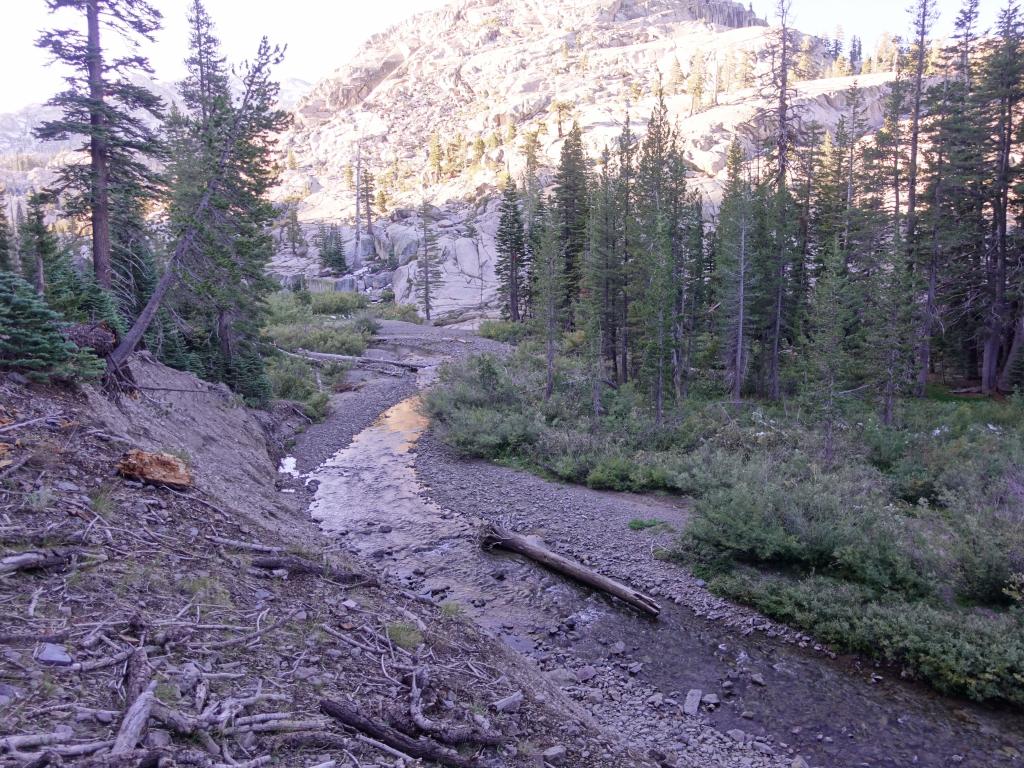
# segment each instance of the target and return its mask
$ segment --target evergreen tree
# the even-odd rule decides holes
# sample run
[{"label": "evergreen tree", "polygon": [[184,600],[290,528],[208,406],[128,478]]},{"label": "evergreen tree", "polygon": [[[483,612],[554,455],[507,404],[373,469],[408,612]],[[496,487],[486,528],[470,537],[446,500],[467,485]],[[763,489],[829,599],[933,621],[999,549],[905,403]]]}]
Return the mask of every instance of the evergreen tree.
[{"label": "evergreen tree", "polygon": [[[91,161],[88,166],[72,163],[63,166],[57,188],[70,191],[69,213],[89,213],[92,230],[92,252],[96,281],[107,291],[113,287],[112,250],[112,201],[117,187],[122,186],[137,192],[154,189],[155,177],[146,161],[163,158],[163,148],[154,130],[145,122],[144,113],[159,118],[162,112],[162,101],[138,82],[138,75],[153,74],[146,56],[141,53],[140,41],[153,42],[161,21],[161,14],[147,0],[46,0],[50,11],[69,9],[81,15],[86,23],[86,32],[66,29],[49,30],[40,36],[37,45],[50,53],[56,61],[72,70],[67,89],[47,102],[61,111],[60,117],[44,122],[34,133],[43,140],[63,140],[81,136]],[[102,33],[113,33],[128,53],[115,56],[106,55]]]},{"label": "evergreen tree", "polygon": [[498,279],[498,293],[501,298],[503,314],[515,323],[524,320],[525,298],[528,282],[527,249],[517,186],[511,178],[507,181],[503,194],[500,209],[500,217],[495,242],[497,254],[495,272]]},{"label": "evergreen tree", "polygon": [[534,264],[536,300],[535,313],[544,341],[546,378],[544,400],[549,401],[554,391],[555,375],[555,364],[564,321],[565,271],[565,260],[561,251],[564,247],[560,240],[561,223],[543,202],[538,207],[539,222],[536,228],[538,243]]},{"label": "evergreen tree", "polygon": [[4,190],[0,187],[0,272],[10,272],[14,271],[14,248],[11,237],[10,223],[8,217],[8,207]]},{"label": "evergreen tree", "polygon": [[176,314],[188,318],[188,344],[203,367],[196,373],[228,384],[251,402],[262,402],[268,390],[259,352],[260,327],[265,313],[265,299],[275,287],[264,269],[275,251],[269,228],[277,215],[266,194],[276,181],[277,170],[267,138],[284,128],[287,116],[276,108],[278,86],[270,78],[268,69],[282,57],[265,39],[243,78],[243,95],[236,101],[229,86],[228,71],[210,18],[200,0],[193,0],[189,20],[191,29],[190,54],[186,62],[187,76],[179,88],[185,111],[173,113],[169,124],[172,152],[169,174],[173,185],[170,213],[171,232],[179,240],[190,233],[195,246],[182,254],[181,285],[174,297]]},{"label": "evergreen tree", "polygon": [[690,113],[692,115],[702,110],[707,88],[707,66],[705,54],[699,50],[691,57],[689,73],[686,84],[686,89],[691,98]]},{"label": "evergreen tree", "polygon": [[363,174],[361,189],[361,205],[365,219],[367,235],[372,237],[372,226],[375,202],[376,181],[374,175],[367,169]]},{"label": "evergreen tree", "polygon": [[429,224],[429,207],[425,202],[421,207],[422,245],[417,261],[416,292],[424,310],[424,316],[428,322],[431,321],[444,280],[436,234]]},{"label": "evergreen tree", "polygon": [[555,185],[553,213],[560,226],[561,249],[565,262],[563,269],[565,294],[562,305],[567,322],[572,323],[572,309],[579,292],[581,259],[586,248],[588,204],[587,178],[588,174],[588,161],[582,145],[582,131],[575,121],[562,147],[560,163],[555,176]]},{"label": "evergreen tree", "polygon": [[685,92],[686,83],[686,79],[682,70],[678,57],[674,57],[670,70],[667,85],[667,92],[674,95],[678,95]]},{"label": "evergreen tree", "polygon": [[59,253],[59,243],[45,221],[45,207],[52,199],[48,193],[35,193],[29,197],[27,213],[19,231],[20,244],[19,248],[23,275],[33,286],[40,296],[45,295],[49,271],[55,266]]},{"label": "evergreen tree", "polygon": [[753,194],[749,180],[745,176],[743,151],[738,139],[734,139],[729,149],[727,181],[722,200],[716,232],[715,263],[715,296],[718,307],[716,314],[724,354],[727,385],[733,402],[740,402],[748,366],[751,318],[750,306],[754,296],[754,270],[752,265],[754,245]]},{"label": "evergreen tree", "polygon": [[20,371],[36,380],[96,377],[102,369],[101,363],[91,354],[80,350],[62,335],[60,315],[49,308],[28,283],[14,273],[0,271],[0,369]]},{"label": "evergreen tree", "polygon": [[342,275],[347,273],[348,269],[344,249],[344,244],[342,234],[338,226],[334,224],[328,226],[321,223],[318,230],[319,259],[323,267],[335,274]]}]

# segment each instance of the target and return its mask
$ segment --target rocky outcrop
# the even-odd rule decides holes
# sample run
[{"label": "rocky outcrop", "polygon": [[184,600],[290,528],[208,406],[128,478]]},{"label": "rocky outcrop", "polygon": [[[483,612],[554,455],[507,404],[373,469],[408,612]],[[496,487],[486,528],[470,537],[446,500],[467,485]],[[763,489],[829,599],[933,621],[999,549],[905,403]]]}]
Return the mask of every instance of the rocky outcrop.
[{"label": "rocky outcrop", "polygon": [[[737,134],[751,148],[759,146],[768,129],[759,123],[766,104],[753,87],[741,87],[736,70],[747,61],[757,77],[771,68],[767,48],[775,34],[743,4],[720,0],[581,0],[571,3],[547,3],[536,0],[456,0],[442,9],[419,15],[366,42],[354,60],[317,85],[297,107],[294,127],[282,137],[282,144],[298,161],[285,175],[281,199],[301,197],[300,216],[304,221],[353,221],[355,210],[350,175],[358,145],[366,167],[387,184],[394,213],[361,239],[361,251],[355,254],[353,230],[345,230],[356,282],[375,292],[384,272],[390,273],[396,300],[412,302],[420,223],[413,213],[425,200],[441,207],[443,214],[431,223],[444,256],[444,312],[485,310],[494,297],[493,259],[497,191],[506,172],[519,179],[524,169],[522,135],[538,132],[542,176],[548,181],[558,160],[564,131],[577,120],[592,157],[614,143],[627,116],[638,134],[655,105],[655,85],[661,77],[671,115],[678,122],[693,184],[704,196],[710,213],[720,197],[728,145]],[[797,83],[795,97],[801,121],[832,127],[846,110],[851,78]],[[685,75],[696,55],[705,58],[712,104],[693,111],[691,98],[669,81],[677,63]],[[888,75],[861,77],[868,125],[878,127]],[[275,273],[318,274],[315,248],[301,260],[284,253],[274,262]],[[437,179],[428,159],[432,136],[437,136],[452,168]],[[571,105],[559,115],[559,103]]]}]

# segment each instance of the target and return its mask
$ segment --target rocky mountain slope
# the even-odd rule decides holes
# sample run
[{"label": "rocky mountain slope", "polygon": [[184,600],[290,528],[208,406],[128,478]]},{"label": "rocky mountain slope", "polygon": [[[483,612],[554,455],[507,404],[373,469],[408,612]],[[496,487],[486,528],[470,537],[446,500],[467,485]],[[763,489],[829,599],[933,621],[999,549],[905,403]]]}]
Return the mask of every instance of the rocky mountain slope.
[{"label": "rocky mountain slope", "polygon": [[[423,14],[369,40],[355,58],[319,84],[296,106],[294,127],[281,139],[290,161],[279,196],[296,204],[301,221],[352,221],[355,211],[352,177],[357,155],[390,197],[388,215],[374,223],[372,238],[362,237],[356,253],[353,228],[346,229],[349,260],[357,271],[341,288],[392,289],[398,301],[414,301],[415,257],[421,223],[414,211],[423,201],[437,207],[429,222],[438,232],[446,276],[440,310],[460,315],[484,310],[494,297],[494,235],[497,225],[497,191],[504,172],[518,178],[523,173],[523,136],[537,131],[546,174],[557,164],[563,134],[576,119],[592,156],[615,140],[627,116],[639,134],[655,103],[655,83],[661,78],[693,168],[692,179],[713,209],[724,173],[726,148],[737,133],[751,146],[760,139],[756,116],[764,105],[756,86],[771,66],[767,49],[775,32],[749,10],[727,0],[584,0],[541,3],[534,0],[458,0],[437,11]],[[854,77],[799,82],[796,97],[802,121],[832,127],[846,108],[846,93]],[[698,57],[706,61],[708,97],[699,111],[675,81]],[[283,250],[273,268],[280,275],[317,274],[316,246]],[[880,101],[889,75],[861,76],[870,127],[881,123]],[[441,147],[448,169],[438,177],[429,158],[432,141]],[[818,41],[812,41],[813,55],[822,55]]]}]

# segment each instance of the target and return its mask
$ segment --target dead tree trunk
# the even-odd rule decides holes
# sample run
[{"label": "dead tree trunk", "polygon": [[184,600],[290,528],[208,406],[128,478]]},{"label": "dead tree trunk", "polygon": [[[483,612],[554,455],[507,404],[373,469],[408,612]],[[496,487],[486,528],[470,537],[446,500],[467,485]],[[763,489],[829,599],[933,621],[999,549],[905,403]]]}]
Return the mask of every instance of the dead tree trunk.
[{"label": "dead tree trunk", "polygon": [[523,536],[505,530],[495,525],[489,525],[483,531],[482,546],[486,549],[498,547],[520,554],[564,575],[618,598],[642,612],[654,617],[660,615],[660,606],[650,597],[638,591],[600,574],[568,558],[553,552]]}]

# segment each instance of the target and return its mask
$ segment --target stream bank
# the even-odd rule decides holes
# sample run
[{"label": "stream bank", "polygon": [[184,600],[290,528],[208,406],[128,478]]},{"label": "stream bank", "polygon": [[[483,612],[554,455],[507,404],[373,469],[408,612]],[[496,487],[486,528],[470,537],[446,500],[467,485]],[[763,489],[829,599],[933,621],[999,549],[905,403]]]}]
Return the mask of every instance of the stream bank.
[{"label": "stream bank", "polygon": [[[407,376],[380,388],[385,394],[336,419],[333,415],[308,443],[295,446],[300,468],[310,471],[334,434],[338,451],[309,476],[318,486],[310,513],[342,548],[357,554],[422,599],[441,603],[446,611],[465,614],[513,649],[533,659],[546,676],[587,709],[599,724],[626,737],[639,751],[661,756],[665,765],[992,766],[1020,764],[1024,729],[1021,717],[946,698],[857,659],[833,659],[814,649],[813,642],[752,612],[717,599],[683,569],[658,558],[686,523],[687,507],[677,499],[616,494],[552,483],[525,473],[455,456],[430,430],[412,395],[417,383]],[[476,538],[482,521],[497,522],[519,532],[541,536],[553,548],[657,596],[663,605],[663,616],[655,623],[517,557],[480,551]],[[417,340],[390,328],[387,353],[422,360],[427,372],[442,359],[494,347],[488,342],[436,329],[420,329]],[[377,403],[389,405],[378,420],[356,434],[351,425],[368,421]],[[664,521],[652,530],[632,531],[628,523],[635,519]]]}]

